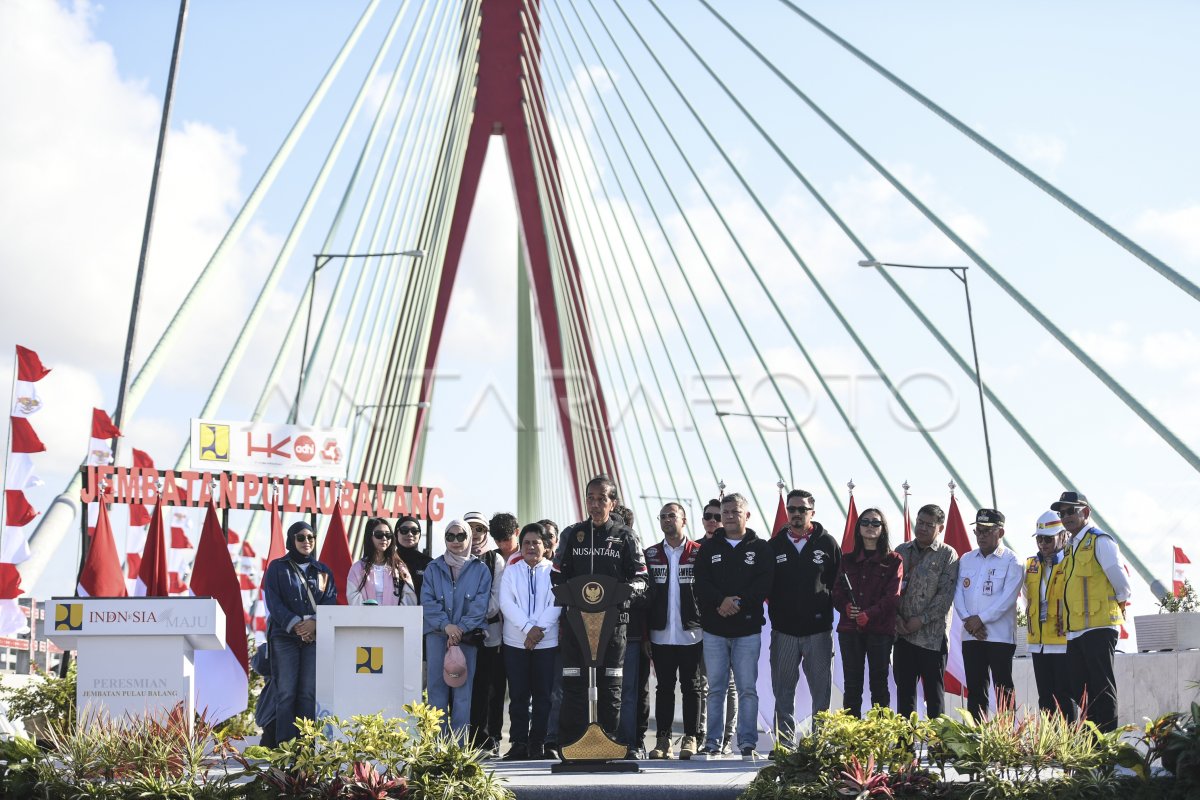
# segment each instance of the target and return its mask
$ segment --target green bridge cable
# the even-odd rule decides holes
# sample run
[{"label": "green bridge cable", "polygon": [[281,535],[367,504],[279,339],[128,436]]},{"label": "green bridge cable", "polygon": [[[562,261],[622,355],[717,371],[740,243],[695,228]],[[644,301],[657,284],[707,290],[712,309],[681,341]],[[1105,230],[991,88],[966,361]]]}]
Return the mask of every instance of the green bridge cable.
[{"label": "green bridge cable", "polygon": [[816,114],[904,197],[907,201],[933,224],[1021,307],[1135,413],[1194,469],[1200,472],[1200,458],[1120,384],[999,273],[971,246],[840,126],[773,64],[764,58],[763,62]]},{"label": "green bridge cable", "polygon": [[[959,477],[964,492],[972,503],[978,506],[978,502],[966,482],[917,416],[877,359],[805,261],[757,194],[690,102],[667,72],[663,64],[654,53],[650,54],[720,155],[771,227],[860,351],[909,418],[926,443],[950,473]],[[752,273],[797,347],[809,364],[847,428],[897,506],[903,505],[891,483],[883,476],[882,471],[847,416],[791,324],[739,242],[739,249]],[[732,98],[725,85],[707,63],[662,13],[655,3],[655,9],[705,69]],[[633,24],[619,2],[615,5],[628,23]],[[635,34],[649,53],[649,45],[636,29]],[[748,116],[745,108],[734,98],[740,110]]]},{"label": "green bridge cable", "polygon": [[[691,421],[692,427],[698,434],[699,428],[690,404],[686,403],[686,394],[669,350],[665,344],[665,338],[656,316],[650,307],[645,285],[638,270],[634,269],[633,272],[646,305],[647,315],[653,325],[664,351],[678,390],[683,398]],[[683,448],[683,444],[668,405],[666,405],[666,412],[684,465],[692,488],[693,496],[700,497],[700,492],[690,465],[690,460]],[[591,207],[594,211],[594,217],[605,229],[609,228],[604,223],[599,204],[592,193],[583,191],[574,169],[571,169],[571,178],[577,197],[585,197],[591,201]],[[634,264],[633,255],[623,231],[612,210],[611,201],[601,182],[613,225],[620,237],[629,263]],[[635,328],[638,332],[646,362],[650,367],[659,395],[665,399],[666,394],[658,380],[657,372],[653,367],[653,360],[646,342],[646,338],[639,328]],[[711,472],[715,472],[711,457],[702,436],[697,435],[700,444]],[[616,273],[624,296],[632,298],[622,273],[618,267]],[[617,260],[617,255],[611,244],[611,236],[605,235],[601,237],[608,246],[610,257],[615,264]],[[576,162],[580,162],[580,153],[569,136],[563,138],[575,156]],[[590,218],[580,209],[575,215],[581,222]],[[594,249],[598,252],[599,248],[594,232],[590,231]],[[589,153],[591,161],[599,175],[599,167],[594,156]],[[572,108],[572,115],[578,126],[578,119]],[[609,271],[605,269],[606,282],[611,284],[611,279],[606,279]],[[604,259],[600,259],[602,266]]]},{"label": "green bridge cable", "polygon": [[[452,41],[448,36],[453,16],[448,11],[425,38],[416,59],[422,68],[413,68],[397,110],[379,167],[389,175],[367,251],[410,249],[417,214],[411,213],[419,188],[430,182],[432,173],[433,125],[416,125],[413,120],[430,119],[437,99],[449,93],[450,75],[446,68],[453,53]],[[405,270],[396,270],[397,259],[393,257],[390,262],[377,262],[366,297],[364,314],[358,318],[359,325],[348,357],[343,358],[349,326],[343,326],[330,364],[346,363],[344,384],[336,395],[329,419],[334,425],[342,416],[343,406],[348,406],[344,418],[352,423],[359,411],[354,407],[365,395],[361,393],[365,364],[374,362],[385,341],[376,324],[388,300],[402,283],[401,275],[412,265],[405,259]],[[413,86],[426,86],[434,78],[431,89],[423,93],[415,110],[411,109]],[[330,397],[324,390],[319,397],[314,419],[319,421]],[[403,140],[393,163],[391,156],[402,120],[404,124]],[[433,41],[439,42],[442,53],[426,59],[426,48]],[[348,252],[356,252],[362,227],[361,223],[354,236]],[[364,270],[349,305],[354,308],[363,283]],[[387,212],[388,204],[394,197],[396,206],[389,218]],[[367,203],[375,196],[377,184],[373,183]],[[402,71],[397,67],[392,80],[399,80]],[[360,353],[365,340],[367,351]],[[382,279],[384,289],[376,289]]]},{"label": "green bridge cable", "polygon": [[[625,315],[618,306],[615,314],[622,336],[629,363],[636,377],[636,384],[651,418],[651,426],[658,444],[664,470],[670,483],[671,493],[675,496],[680,496],[671,467],[671,461],[667,456],[658,425],[654,423],[654,410],[645,389],[645,381],[630,343],[632,339],[628,332],[625,320]],[[589,259],[580,259],[581,263],[587,263],[593,279],[594,308],[598,310],[603,309],[612,299],[605,296],[601,291],[601,287],[613,288],[613,283],[605,266],[603,256],[600,251],[599,243],[592,228],[590,219],[580,211],[575,214],[578,223],[576,229],[581,231],[585,228],[596,259],[605,273],[605,278],[602,283]],[[543,168],[551,173],[551,177],[564,189],[561,171],[549,162],[545,142],[540,135],[543,129],[540,125],[537,130]],[[622,381],[626,386],[626,395],[630,402],[635,424],[641,436],[641,425],[639,416],[633,409],[634,396],[629,391],[624,371],[621,367],[621,359],[617,357],[618,368],[622,375]],[[667,416],[685,465],[687,460],[669,409],[667,409]],[[610,314],[600,313],[593,316],[599,316],[605,322],[609,341],[615,342],[617,338],[612,335],[612,326],[609,320]],[[617,277],[623,297],[630,297],[623,277],[618,269]],[[634,329],[640,337],[643,350],[649,362],[649,351],[645,344],[645,340],[635,322]],[[573,172],[571,178],[576,191],[576,202],[581,202],[582,196]],[[659,396],[665,395],[656,375],[652,369],[652,377]],[[651,463],[651,476],[655,494],[661,494]],[[632,505],[632,494],[627,492],[624,499],[625,505]],[[571,151],[578,158],[579,154],[567,136],[566,143],[572,147]],[[687,471],[693,487],[693,492],[697,490],[689,467]],[[566,218],[559,223],[564,230],[568,227]],[[571,195],[564,191],[565,202]],[[534,74],[531,69],[527,69],[526,75]],[[568,209],[563,208],[564,216]],[[615,254],[611,255],[615,262]],[[640,487],[644,485],[639,481]]]},{"label": "green bridge cable", "polygon": [[[631,168],[632,174],[648,204],[648,208],[668,249],[701,319],[716,348],[728,375],[733,379],[733,369],[709,321],[703,311],[699,298],[678,254],[667,233],[665,224],[650,199],[649,192],[637,170],[632,168],[632,159],[628,150],[619,134],[615,139]],[[635,123],[635,131],[646,150],[668,194],[671,198],[677,211],[687,227],[702,256],[708,265],[710,270],[715,273],[715,268],[707,251],[703,246],[691,222],[683,212],[682,205],[645,137]],[[717,417],[748,490],[754,485],[747,474],[730,435],[724,417]],[[598,90],[590,72],[585,69],[584,73],[588,78],[597,97],[600,101],[600,106],[610,126],[616,130],[615,122],[607,102]],[[782,474],[772,452],[760,428],[755,426],[761,444],[778,475]],[[563,28],[582,64],[583,58],[579,45],[564,17]],[[710,400],[714,399],[702,370],[699,370],[698,360],[689,342],[688,348],[700,373]],[[650,259],[657,278],[665,293],[665,282],[656,262]],[[748,403],[737,380],[732,380],[733,385],[744,405],[748,407]],[[632,114],[623,97],[618,93],[618,98],[627,115],[632,119]],[[598,52],[594,42],[588,33],[586,27],[582,27],[583,33],[588,40],[594,51]],[[757,512],[762,515],[762,509],[757,500],[758,493],[751,491]],[[603,142],[603,137],[598,137],[611,165],[613,163]],[[643,243],[649,251],[644,234],[639,229]],[[551,30],[555,30],[552,20],[547,17]],[[743,323],[742,330],[749,340],[748,333]],[[759,363],[766,369],[765,363],[760,356]],[[560,81],[565,86],[566,82],[560,73]],[[740,321],[740,315],[734,310],[735,317]],[[572,8],[573,13],[580,19],[577,12]],[[563,40],[559,35],[558,40]],[[614,174],[618,173],[614,168]]]},{"label": "green bridge cable", "polygon": [[[581,284],[582,276],[576,281],[567,266],[568,257],[565,249],[563,235],[565,224],[555,212],[555,197],[548,188],[548,182],[554,178],[548,175],[540,137],[541,121],[535,121],[529,112],[535,100],[526,103],[526,120],[534,152],[535,171],[544,219],[542,223],[554,245],[550,250],[552,263],[559,278],[555,283],[568,296],[558,307],[572,308],[576,305],[583,309],[594,307],[598,312],[606,307],[598,299],[595,304],[589,306]],[[593,475],[602,472],[605,463],[603,438],[601,434],[603,419],[596,416],[592,402],[581,403],[584,414],[589,418],[585,420],[589,451],[592,455],[589,464],[580,474],[581,485]],[[566,317],[571,326],[571,339],[573,346],[569,356],[575,374],[589,374],[583,342],[591,340],[593,354],[600,351],[590,332],[584,329],[584,320],[578,315],[567,313]],[[639,419],[635,413],[634,422],[655,493],[659,491],[656,473]],[[618,369],[628,395],[628,384],[623,368],[618,361]],[[622,486],[622,502],[627,496],[626,487]],[[609,353],[605,350],[605,365]],[[615,465],[616,453],[611,456]],[[660,454],[663,447],[659,438]],[[636,479],[641,483],[640,472]]]},{"label": "green bridge cable", "polygon": [[[825,198],[771,137],[759,127],[754,119],[750,118],[763,137],[781,159],[866,259],[876,260],[873,254]],[[984,383],[984,393],[996,409],[1054,477],[1064,486],[1077,486],[1032,436],[998,396]],[[878,273],[974,383],[977,377],[973,368],[950,343],[935,324],[886,269],[878,269]],[[1149,583],[1157,594],[1165,593],[1165,586],[1155,578],[1135,554],[1126,546],[1122,549],[1131,553],[1130,561],[1141,577]],[[744,45],[769,66],[764,55],[705,0],[699,0]],[[1099,525],[1123,543],[1123,539],[1097,510],[1092,511]]]},{"label": "green bridge cable", "polygon": [[479,24],[479,0],[475,0],[464,10],[459,49],[458,77],[442,137],[435,180],[430,188],[417,239],[428,255],[409,274],[401,307],[415,309],[414,313],[402,314],[392,339],[379,402],[392,407],[384,408],[384,425],[369,437],[364,465],[366,473],[374,479],[401,480],[405,476],[397,459],[406,458],[415,434],[412,409],[394,407],[401,401],[411,403],[416,389],[413,378],[420,374],[413,362],[423,358],[429,343],[429,315],[435,302],[437,279],[440,275],[448,236],[446,217],[447,199],[457,187],[465,150],[465,139],[475,91],[475,69]]},{"label": "green bridge cable", "polygon": [[936,103],[875,61],[789,0],[779,1],[929,110],[1088,223],[1196,300],[1200,300],[1200,287],[1089,210]]}]

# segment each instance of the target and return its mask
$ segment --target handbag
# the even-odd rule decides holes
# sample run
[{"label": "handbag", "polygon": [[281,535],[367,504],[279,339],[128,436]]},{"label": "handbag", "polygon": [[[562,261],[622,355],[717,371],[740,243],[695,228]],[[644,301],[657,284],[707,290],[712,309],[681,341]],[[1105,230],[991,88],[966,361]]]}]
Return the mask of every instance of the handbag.
[{"label": "handbag", "polygon": [[256,648],[250,664],[251,669],[260,676],[269,679],[271,676],[271,663],[269,653],[269,642],[264,642]]},{"label": "handbag", "polygon": [[484,646],[485,636],[485,630],[478,628],[463,633],[460,639],[460,644],[475,647],[480,647]]}]

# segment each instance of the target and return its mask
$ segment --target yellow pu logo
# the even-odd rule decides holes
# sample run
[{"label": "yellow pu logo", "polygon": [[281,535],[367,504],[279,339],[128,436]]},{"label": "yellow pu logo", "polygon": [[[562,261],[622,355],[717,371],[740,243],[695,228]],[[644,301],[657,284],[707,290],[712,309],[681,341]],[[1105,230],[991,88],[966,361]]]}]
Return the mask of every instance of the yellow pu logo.
[{"label": "yellow pu logo", "polygon": [[76,603],[63,603],[56,606],[55,619],[55,631],[78,631],[82,629],[83,616],[82,615],[83,609],[82,604]]},{"label": "yellow pu logo", "polygon": [[383,670],[383,647],[357,647],[356,672],[359,674],[382,674]]},{"label": "yellow pu logo", "polygon": [[203,423],[199,425],[200,441],[199,460],[204,461],[226,462],[230,461],[230,426],[221,424]]}]

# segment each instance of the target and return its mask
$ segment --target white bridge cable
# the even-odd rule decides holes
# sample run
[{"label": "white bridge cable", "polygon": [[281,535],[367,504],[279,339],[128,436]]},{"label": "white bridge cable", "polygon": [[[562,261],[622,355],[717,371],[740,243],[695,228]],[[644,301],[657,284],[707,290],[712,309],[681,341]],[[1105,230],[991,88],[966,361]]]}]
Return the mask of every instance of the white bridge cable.
[{"label": "white bridge cable", "polygon": [[[649,303],[649,292],[639,269],[632,269],[645,305],[647,315],[652,321],[672,374],[675,378],[678,391],[688,412],[691,423],[708,465],[712,483],[715,487],[719,477],[711,456],[680,379],[679,374],[662,331],[659,325],[657,315],[653,311]],[[587,105],[579,93],[572,94],[566,90],[562,70],[556,66],[555,71],[558,76],[558,86],[562,87],[559,97],[564,99],[560,102],[564,112],[570,112],[570,121],[574,122],[575,128],[580,131],[586,130],[579,115],[574,108],[576,99],[586,115],[591,128],[595,129],[594,121],[587,109]],[[674,302],[670,302],[670,296],[650,249],[646,234],[636,216],[634,216],[635,228],[647,258],[658,281],[658,285],[667,301],[666,305],[670,310],[677,329],[683,332],[684,326]],[[598,181],[600,191],[603,192],[605,204],[609,211],[608,215],[612,220],[612,227],[621,241],[627,258],[631,264],[636,262],[623,228],[617,220],[613,208],[613,202],[603,181]],[[615,167],[603,138],[597,135],[596,140],[600,146],[610,173],[617,182],[626,205],[632,209],[620,173]],[[715,409],[716,403],[706,377],[689,338],[684,336],[683,341],[698,375],[701,379],[710,401]],[[583,163],[571,137],[566,135],[558,138],[570,145],[577,158],[567,160],[567,165],[577,165]],[[590,197],[596,219],[603,221],[606,217],[599,212],[599,203],[593,193]],[[704,493],[700,492],[689,466],[688,471],[696,498],[700,498]],[[740,459],[736,459],[747,487],[751,485],[750,479],[746,473]],[[595,167],[596,175],[601,174],[601,168],[594,155],[590,153],[590,161]],[[721,351],[719,342],[709,326],[708,330],[714,346]],[[721,425],[731,450],[736,451],[727,429]],[[668,239],[667,244],[682,271],[682,266]],[[588,194],[579,185],[576,178],[576,193],[580,195]],[[652,371],[656,374],[652,360],[648,353],[646,357]],[[683,452],[680,444],[685,464],[690,464],[691,459]],[[569,130],[569,124],[560,126],[558,130]],[[611,233],[603,239],[610,242],[613,237]],[[584,219],[589,217],[581,212],[578,216]],[[659,229],[665,239],[665,230]],[[634,296],[625,290],[627,296]],[[642,342],[645,348],[644,336]]]},{"label": "white bridge cable", "polygon": [[[416,240],[426,254],[414,268],[406,272],[404,297],[401,303],[396,327],[391,337],[379,395],[380,406],[393,406],[402,402],[412,402],[417,388],[413,379],[421,376],[412,366],[413,359],[424,356],[429,340],[428,312],[434,303],[448,236],[444,211],[460,177],[473,98],[479,23],[478,0],[474,0],[464,12],[459,49],[460,66],[452,100],[441,139],[434,182],[429,191]],[[383,426],[372,426],[364,456],[363,475],[373,480],[404,478],[395,463],[398,456],[406,457],[414,434],[412,409],[383,407]]]},{"label": "white bridge cable", "polygon": [[[956,468],[909,404],[883,367],[822,285],[738,167],[718,141],[686,95],[626,13],[620,1],[616,0],[615,5],[636,37],[739,183],[753,201],[778,238],[804,272],[860,352],[864,356],[928,446],[951,475],[957,477],[961,489],[973,505],[980,506],[962,472]],[[710,192],[672,132],[667,128],[666,133],[680,149],[680,154],[712,209],[717,215],[731,240],[795,345],[811,368],[851,434],[897,506],[902,505],[891,483],[887,481],[809,353],[802,343],[792,324],[763,280],[760,273]],[[633,71],[619,43],[613,37],[613,44],[627,70]],[[633,74],[633,80],[645,94],[645,89],[638,74]],[[612,36],[607,25],[597,13],[601,26]],[[799,429],[799,423],[789,406],[789,413]],[[655,108],[661,124],[666,128],[666,122]]]},{"label": "white bridge cable", "polygon": [[[168,354],[174,346],[184,325],[200,306],[199,299],[206,290],[218,267],[238,241],[280,173],[360,38],[379,4],[379,0],[371,0],[344,42],[319,83],[212,254],[174,313],[130,384],[125,399],[124,418],[127,425],[159,373]],[[73,527],[68,519],[65,527],[48,530],[47,523],[58,526],[65,517],[60,514],[52,514],[48,508],[40,523],[30,537],[31,544],[42,535],[47,535],[52,539],[38,546],[22,572],[28,582],[34,582],[54,555],[58,545]],[[77,509],[77,496],[82,484],[81,475],[76,471],[51,506],[63,503]]]},{"label": "white bridge cable", "polygon": [[[604,232],[598,237],[593,227],[594,223],[607,230],[606,219],[594,194],[581,185],[577,172],[589,163],[599,175],[599,165],[592,153],[582,154],[571,136],[561,136],[557,139],[570,149],[570,154],[565,153],[565,169],[562,160],[558,161],[559,171],[569,173],[574,191],[564,193],[571,206],[576,231],[586,230],[591,243],[595,261],[583,257],[580,262],[588,264],[593,284],[593,294],[597,293],[600,286],[610,287],[620,285],[620,297],[629,298],[634,325],[645,361],[649,368],[658,396],[664,400],[664,411],[673,436],[694,497],[701,496],[691,465],[691,460],[684,448],[674,416],[667,401],[667,393],[659,380],[645,336],[636,322],[637,314],[632,307],[636,293],[630,291],[622,270],[616,266],[618,257],[612,243],[614,236],[611,231]],[[651,320],[660,343],[665,352],[680,395],[684,397],[693,430],[708,462],[714,484],[716,479],[710,455],[705,445],[690,405],[686,403],[686,396],[657,319],[646,302],[647,319]],[[654,413],[638,361],[633,352],[625,325],[625,314],[617,314],[629,359],[637,376],[639,392],[643,397],[656,432],[658,427],[654,418]],[[610,202],[608,207],[613,229],[618,232],[625,249],[629,262],[633,264],[633,257]],[[679,489],[674,483],[670,460],[664,452],[663,459],[667,474],[672,477],[672,492],[674,497],[680,497]],[[636,268],[634,273],[637,278],[643,301],[646,301],[646,289]],[[607,259],[599,247],[602,240],[608,248]],[[586,200],[590,200],[590,211],[581,205]],[[614,266],[610,272],[606,261],[611,261]],[[597,272],[597,264],[604,274],[602,278]],[[607,322],[610,315],[602,314],[603,319]],[[535,90],[543,94],[542,87],[538,86]],[[612,270],[616,272],[616,281],[612,276]],[[605,306],[602,300],[597,307]],[[662,441],[660,436],[659,444],[662,451]],[[530,71],[531,75],[536,78],[536,73]]]},{"label": "white bridge cable", "polygon": [[[727,288],[721,278],[709,250],[704,244],[693,222],[686,212],[672,182],[667,176],[656,154],[656,149],[651,145],[619,87],[614,85],[614,94],[631,123],[633,131],[641,143],[675,209],[723,296],[730,311],[737,321],[748,344],[765,374],[769,377],[776,396],[792,418],[796,418],[786,398],[773,378],[764,356],[757,343],[749,334],[744,318],[733,302]],[[797,425],[799,435],[831,496],[835,498],[844,513],[845,507],[840,494],[823,468],[804,432]],[[592,83],[593,87],[606,118],[616,134],[616,139],[629,159],[629,154],[619,133],[607,100]],[[783,476],[783,471],[777,460],[774,450],[768,445],[759,426],[754,426],[764,450],[776,476]],[[577,11],[572,4],[571,9],[579,23],[581,31],[604,68],[608,68]],[[698,309],[702,307],[683,266],[672,246],[673,256]],[[651,212],[657,219],[659,215],[653,204],[637,170],[633,169],[631,160],[631,171],[646,194]],[[564,20],[564,28],[582,63],[583,57],[571,28]],[[732,380],[732,384],[745,406],[749,407],[738,381]],[[722,349],[722,356],[726,372],[732,379],[735,374]],[[671,242],[659,218],[658,222],[666,241]],[[725,418],[720,418],[721,426],[726,427]],[[701,311],[700,315],[707,326],[708,322]],[[590,70],[584,70],[584,74],[591,78]]]},{"label": "white bridge cable", "polygon": [[[403,5],[398,11],[334,139],[285,240],[243,324],[208,396],[197,416],[201,418],[212,417],[219,408],[262,320],[295,250],[311,218],[338,161],[346,142],[379,72],[391,43],[400,29],[404,9]],[[185,442],[177,461],[177,467],[182,467],[188,456],[190,437]]]},{"label": "white bridge cable", "polygon": [[[570,280],[563,265],[561,233],[564,223],[554,212],[552,201],[547,198],[545,188],[540,186],[539,191],[543,196],[542,206],[545,214],[544,227],[555,234],[553,238],[559,252],[554,258],[559,281],[564,283]],[[603,325],[609,340],[613,340],[612,329],[609,319],[610,315],[624,316],[615,297],[607,296],[602,298],[594,291],[591,303],[584,300],[591,312],[589,316],[595,326],[599,319]],[[625,397],[632,397],[621,359],[612,355],[607,347],[599,347],[600,342],[593,338],[592,343],[596,361],[604,371],[609,386],[616,387],[611,362],[615,361]],[[627,478],[619,484],[628,483],[629,476],[641,488],[645,483],[627,427],[619,424],[619,432],[625,440],[629,463],[633,469],[632,474],[621,471]],[[634,422],[646,468],[653,482],[655,471],[641,426],[639,416],[634,414]],[[538,141],[535,149],[540,183],[555,179],[546,175],[548,168],[544,142]],[[584,485],[591,476],[583,477],[587,472],[596,473],[590,469],[583,471],[577,469]],[[527,111],[526,115],[531,132],[536,129],[536,124]],[[626,500],[628,486],[620,485],[622,502]],[[577,292],[582,295],[587,291],[571,282]],[[623,460],[618,453],[613,453],[619,462]],[[577,252],[581,264],[585,259]],[[654,481],[654,491],[658,493],[659,489]],[[578,370],[582,365],[577,363],[573,369]],[[576,315],[570,315],[573,321]]]}]

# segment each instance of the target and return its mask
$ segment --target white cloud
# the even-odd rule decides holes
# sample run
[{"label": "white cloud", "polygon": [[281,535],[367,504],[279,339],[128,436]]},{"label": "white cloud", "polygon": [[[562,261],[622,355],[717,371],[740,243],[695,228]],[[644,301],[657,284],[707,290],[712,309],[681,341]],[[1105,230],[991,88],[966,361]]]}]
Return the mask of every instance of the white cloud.
[{"label": "white cloud", "polygon": [[1033,134],[1028,133],[1018,135],[1013,150],[1017,157],[1022,161],[1032,166],[1052,169],[1060,165],[1065,157],[1066,145],[1059,137],[1047,134]]},{"label": "white cloud", "polygon": [[1149,209],[1143,212],[1135,220],[1134,229],[1137,233],[1165,240],[1168,244],[1179,249],[1187,259],[1200,259],[1200,204],[1172,210]]}]

